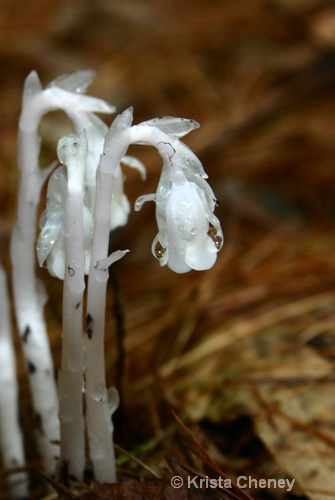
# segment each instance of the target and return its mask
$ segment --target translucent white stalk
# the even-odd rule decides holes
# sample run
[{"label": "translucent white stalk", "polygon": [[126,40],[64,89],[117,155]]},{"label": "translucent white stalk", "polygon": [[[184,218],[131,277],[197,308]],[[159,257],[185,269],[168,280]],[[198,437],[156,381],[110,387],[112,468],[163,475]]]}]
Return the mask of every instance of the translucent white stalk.
[{"label": "translucent white stalk", "polygon": [[39,123],[44,114],[55,109],[62,109],[68,114],[76,128],[80,128],[82,111],[111,112],[115,109],[103,101],[82,94],[91,82],[94,73],[89,71],[78,72],[60,77],[43,90],[37,74],[33,70],[25,81],[22,110],[19,122],[18,165],[21,174],[18,199],[16,223],[13,229],[11,241],[11,258],[12,262],[14,302],[16,317],[29,377],[35,414],[38,448],[42,457],[44,470],[50,475],[54,475],[59,455],[59,447],[55,442],[59,441],[58,401],[53,366],[43,313],[45,298],[42,288],[35,275],[35,234],[37,211],[42,187],[51,169],[41,170],[39,166],[40,139],[38,133]]},{"label": "translucent white stalk", "polygon": [[[0,364],[1,368],[0,373],[0,438],[2,459],[4,467],[9,468],[25,466],[25,461],[22,432],[19,425],[18,390],[16,367],[15,355],[12,336],[10,326],[10,312],[6,280],[4,269],[0,262]],[[28,497],[28,477],[26,472],[20,472],[8,476],[9,487],[12,498],[21,498]]]},{"label": "translucent white stalk", "polygon": [[85,449],[83,419],[83,339],[82,335],[83,307],[83,296],[85,288],[85,282],[84,278],[85,266],[83,223],[84,180],[87,152],[87,143],[84,134],[79,137],[72,134],[60,140],[58,147],[59,160],[66,166],[66,172],[60,174],[60,178],[64,212],[64,225],[65,269],[63,292],[63,329],[61,369],[59,375],[59,410],[61,441],[61,468],[69,477],[78,480],[82,480],[85,463]]},{"label": "translucent white stalk", "polygon": [[13,287],[15,311],[30,383],[35,414],[35,423],[38,447],[43,461],[43,466],[46,472],[51,475],[55,474],[57,459],[59,455],[59,447],[56,443],[59,439],[59,431],[57,394],[52,360],[43,313],[45,298],[42,288],[35,275],[35,231],[37,212],[41,189],[48,172],[40,170],[38,166],[39,144],[38,129],[39,119],[35,120],[33,112],[30,124],[25,128],[26,123],[20,120],[19,131],[19,141],[18,164],[21,174],[17,210],[17,218],[13,230],[11,240],[11,255],[13,279]]},{"label": "translucent white stalk", "polygon": [[[128,109],[116,118],[105,139],[104,149],[98,169],[97,174],[94,233],[88,287],[88,299],[86,323],[85,356],[87,426],[90,454],[96,480],[103,483],[112,483],[116,481],[116,477],[112,436],[113,428],[111,417],[111,411],[116,405],[116,399],[109,401],[105,380],[104,345],[106,290],[108,275],[107,257],[108,253],[109,231],[111,225],[109,209],[113,194],[113,182],[116,177],[120,163],[131,143],[141,143],[155,146],[163,157],[170,156],[180,156],[182,161],[186,161],[185,154],[188,158],[187,162],[202,175],[206,175],[200,162],[191,151],[176,138],[181,136],[197,126],[196,122],[171,118],[163,120],[153,120],[139,126],[132,126],[132,110]],[[171,129],[176,130],[175,137],[170,135]]]},{"label": "translucent white stalk", "polygon": [[132,110],[127,110],[115,119],[106,137],[104,149],[97,173],[97,182],[94,215],[95,219],[90,272],[89,271],[85,340],[86,409],[89,450],[95,479],[102,483],[116,483],[116,474],[113,441],[113,425],[111,416],[118,404],[117,391],[107,391],[105,376],[104,340],[105,323],[106,289],[108,277],[108,266],[114,261],[123,256],[125,252],[119,252],[112,255],[108,261],[108,249],[110,226],[110,211],[113,189],[113,183],[116,172],[129,144],[129,131],[132,120]]}]

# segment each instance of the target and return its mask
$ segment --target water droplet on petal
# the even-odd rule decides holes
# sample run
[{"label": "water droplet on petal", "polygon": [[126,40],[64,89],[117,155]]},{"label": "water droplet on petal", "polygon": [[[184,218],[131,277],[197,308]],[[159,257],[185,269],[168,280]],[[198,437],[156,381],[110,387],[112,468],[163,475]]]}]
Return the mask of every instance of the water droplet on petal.
[{"label": "water droplet on petal", "polygon": [[218,233],[215,227],[211,224],[209,224],[208,236],[210,237],[214,244],[216,249],[219,250],[221,249],[223,243],[223,239],[222,238]]},{"label": "water droplet on petal", "polygon": [[102,402],[106,400],[107,398],[107,391],[106,387],[104,383],[100,381],[100,382],[95,383],[94,386],[93,390],[92,395],[93,400],[97,402]]},{"label": "water droplet on petal", "polygon": [[159,241],[158,240],[155,246],[154,251],[154,252],[157,259],[160,260],[163,258],[166,251],[166,248],[165,248],[161,245]]}]

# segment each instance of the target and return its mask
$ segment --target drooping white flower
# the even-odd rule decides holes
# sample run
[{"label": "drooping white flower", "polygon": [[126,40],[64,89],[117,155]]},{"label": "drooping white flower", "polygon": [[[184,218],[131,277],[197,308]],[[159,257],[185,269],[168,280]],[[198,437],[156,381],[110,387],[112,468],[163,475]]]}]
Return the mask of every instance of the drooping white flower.
[{"label": "drooping white flower", "polygon": [[166,264],[177,273],[184,273],[192,270],[206,270],[213,266],[217,257],[217,252],[221,249],[223,242],[223,236],[219,221],[213,213],[217,202],[211,188],[205,180],[206,174],[197,167],[195,173],[185,157],[185,144],[179,143],[173,145],[166,143],[160,152],[164,160],[162,172],[158,187],[155,195],[148,195],[140,197],[135,204],[135,209],[139,210],[144,202],[151,200],[156,201],[156,215],[159,231],[152,244],[152,252],[162,265]]}]

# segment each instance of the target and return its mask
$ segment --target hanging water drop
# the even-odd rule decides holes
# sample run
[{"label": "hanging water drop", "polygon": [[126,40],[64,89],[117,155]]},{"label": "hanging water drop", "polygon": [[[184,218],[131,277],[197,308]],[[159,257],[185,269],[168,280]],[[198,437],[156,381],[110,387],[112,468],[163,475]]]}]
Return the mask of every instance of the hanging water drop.
[{"label": "hanging water drop", "polygon": [[210,237],[214,244],[216,249],[219,250],[221,249],[223,243],[223,239],[218,233],[215,227],[211,224],[209,224],[208,236]]},{"label": "hanging water drop", "polygon": [[92,392],[92,396],[94,401],[102,403],[102,402],[106,400],[107,396],[107,390],[104,383],[101,381],[99,381],[94,384],[94,388]]},{"label": "hanging water drop", "polygon": [[166,251],[166,248],[165,248],[161,245],[159,241],[157,241],[157,242],[154,249],[154,253],[157,259],[160,260],[163,258]]}]

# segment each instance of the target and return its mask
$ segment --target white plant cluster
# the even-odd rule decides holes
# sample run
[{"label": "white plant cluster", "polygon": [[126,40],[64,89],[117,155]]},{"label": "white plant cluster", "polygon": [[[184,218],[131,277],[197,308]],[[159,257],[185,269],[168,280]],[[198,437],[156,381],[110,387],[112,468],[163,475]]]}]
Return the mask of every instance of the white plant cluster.
[{"label": "white plant cluster", "polygon": [[[184,273],[192,270],[207,270],[213,266],[223,243],[223,236],[219,221],[213,213],[217,202],[212,190],[206,180],[207,176],[200,161],[194,153],[178,139],[199,126],[196,121],[180,118],[164,117],[147,121],[132,127],[129,119],[133,111],[128,109],[123,118],[128,120],[125,131],[119,137],[128,146],[135,143],[153,145],[157,148],[163,159],[162,171],[156,193],[139,197],[135,204],[135,210],[139,211],[145,201],[156,201],[156,214],[159,231],[152,244],[152,252],[162,265],[166,264],[176,273]],[[48,187],[47,206],[40,220],[41,230],[37,245],[37,253],[40,266],[46,261],[49,272],[53,275],[64,279],[64,239],[63,235],[64,215],[60,186],[60,176],[65,168],[59,167],[51,176]],[[83,116],[82,129],[91,131],[88,136],[88,157],[85,173],[83,212],[84,228],[85,274],[89,272],[94,222],[94,205],[96,186],[96,173],[108,128],[96,115],[87,114]],[[128,156],[123,156],[115,171],[111,208],[110,230],[126,225],[130,209],[129,202],[124,192],[121,163],[139,170],[144,180],[146,175],[144,165],[135,158]]]},{"label": "white plant cluster", "polygon": [[[152,252],[162,265],[166,265],[178,273],[212,268],[223,243],[222,230],[214,212],[217,201],[206,180],[207,176],[199,159],[179,138],[199,126],[194,120],[169,117],[158,118],[134,125],[131,107],[117,116],[110,128],[94,113],[110,113],[116,110],[105,101],[83,94],[95,75],[92,71],[82,71],[59,77],[43,89],[35,71],[26,78],[19,128],[19,147],[18,164],[21,176],[16,221],[11,240],[11,256],[13,271],[13,287],[15,311],[30,382],[35,413],[37,441],[45,470],[51,476],[66,474],[70,478],[82,480],[85,464],[84,419],[86,424],[90,457],[95,479],[100,482],[112,483],[116,481],[112,416],[119,403],[116,388],[107,389],[105,379],[104,342],[106,292],[109,266],[124,256],[127,250],[109,253],[109,235],[112,230],[127,223],[131,207],[124,191],[123,165],[137,169],[144,180],[147,173],[141,161],[126,154],[131,143],[154,146],[164,161],[156,193],[139,197],[134,206],[139,211],[145,201],[155,201],[158,232],[152,244]],[[63,311],[62,356],[57,389],[55,384],[54,371],[43,313],[45,296],[35,274],[36,249],[39,266],[46,266],[50,274],[63,280]],[[52,165],[46,170],[39,167],[40,140],[38,130],[42,116],[53,109],[63,109],[73,123],[73,133],[60,139],[57,150],[60,166]],[[35,227],[42,186],[49,176],[46,207],[40,219],[40,233],[36,241]],[[85,275],[88,275],[86,309],[84,311]],[[83,410],[83,387],[85,392],[86,414]],[[22,449],[16,453],[22,463]]]}]

